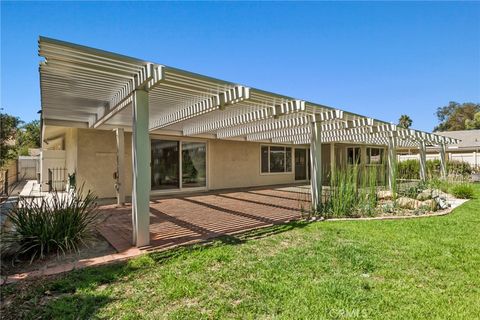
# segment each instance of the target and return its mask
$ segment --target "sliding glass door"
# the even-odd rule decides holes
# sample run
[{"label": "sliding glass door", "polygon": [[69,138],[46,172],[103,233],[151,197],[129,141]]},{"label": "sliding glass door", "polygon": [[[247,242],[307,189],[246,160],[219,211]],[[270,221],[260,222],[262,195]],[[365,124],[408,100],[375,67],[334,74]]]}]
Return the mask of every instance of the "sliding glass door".
[{"label": "sliding glass door", "polygon": [[307,180],[307,151],[306,149],[302,149],[296,148],[295,151],[295,155],[294,159],[295,163],[295,180]]},{"label": "sliding glass door", "polygon": [[165,189],[174,189],[180,187],[179,180],[179,141],[163,140],[152,140],[151,145],[151,159],[152,163],[151,168],[151,185],[152,189],[160,190]]},{"label": "sliding glass door", "polygon": [[200,142],[188,142],[169,140],[152,140],[151,145],[151,184],[152,190],[158,190],[177,189],[206,187],[206,143]]},{"label": "sliding glass door", "polygon": [[202,187],[206,187],[206,144],[197,142],[182,142],[182,188]]}]

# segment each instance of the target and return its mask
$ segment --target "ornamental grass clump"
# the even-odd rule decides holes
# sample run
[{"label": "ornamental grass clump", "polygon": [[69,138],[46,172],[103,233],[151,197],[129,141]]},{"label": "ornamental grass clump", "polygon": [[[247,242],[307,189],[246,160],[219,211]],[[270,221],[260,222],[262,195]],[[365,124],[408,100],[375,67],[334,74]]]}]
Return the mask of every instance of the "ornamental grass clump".
[{"label": "ornamental grass clump", "polygon": [[337,170],[332,173],[329,192],[325,205],[323,207],[325,215],[327,216],[339,217],[349,215],[353,213],[356,203],[358,171],[356,166],[342,170]]},{"label": "ornamental grass clump", "polygon": [[361,183],[361,187],[359,190],[359,197],[358,201],[357,210],[360,214],[370,216],[374,215],[378,203],[377,192],[377,188],[378,178],[376,166],[367,168],[364,172]]},{"label": "ornamental grass clump", "polygon": [[339,170],[335,170],[331,173],[329,189],[324,203],[322,207],[321,214],[326,217],[342,217],[367,216],[374,215],[378,202],[377,194],[378,176],[377,169],[373,167],[364,168],[360,171],[358,166],[350,166]]},{"label": "ornamental grass clump", "polygon": [[474,194],[474,190],[472,185],[469,183],[464,182],[462,183],[454,184],[451,188],[450,190],[451,194],[457,198],[462,199],[469,199],[473,198]]},{"label": "ornamental grass clump", "polygon": [[15,258],[22,257],[29,257],[31,262],[35,259],[41,258],[50,253],[64,254],[68,252],[79,251],[80,246],[92,238],[93,234],[93,228],[97,220],[98,214],[96,197],[90,190],[83,196],[81,189],[77,192],[67,193],[52,192],[48,197],[37,199],[20,198],[18,205],[10,210],[6,215],[10,225],[7,231],[2,231],[2,252],[12,254]]}]

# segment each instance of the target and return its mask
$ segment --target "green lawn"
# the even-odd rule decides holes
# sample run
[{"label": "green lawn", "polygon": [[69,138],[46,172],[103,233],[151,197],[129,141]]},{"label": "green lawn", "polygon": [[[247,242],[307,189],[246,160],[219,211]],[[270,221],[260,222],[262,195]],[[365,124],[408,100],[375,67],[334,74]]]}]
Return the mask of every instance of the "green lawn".
[{"label": "green lawn", "polygon": [[1,294],[10,303],[1,316],[15,318],[52,318],[197,319],[201,318],[284,319],[427,319],[435,318],[452,319],[479,319],[480,308],[480,185],[475,185],[476,198],[444,217],[390,221],[323,222],[310,224],[295,223],[254,232],[240,237],[227,237],[207,247],[197,247],[144,256],[126,263],[77,271],[60,278],[4,287]]}]

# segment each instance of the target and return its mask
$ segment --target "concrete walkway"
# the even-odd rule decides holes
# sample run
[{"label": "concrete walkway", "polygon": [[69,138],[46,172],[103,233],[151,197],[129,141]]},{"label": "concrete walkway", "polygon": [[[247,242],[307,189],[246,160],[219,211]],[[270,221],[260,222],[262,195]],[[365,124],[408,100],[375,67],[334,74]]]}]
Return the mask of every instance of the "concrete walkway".
[{"label": "concrete walkway", "polygon": [[22,181],[16,182],[16,184],[10,195],[4,202],[0,203],[0,226],[2,226],[5,220],[7,212],[13,207],[17,204],[19,196],[27,183],[28,182],[24,180]]}]

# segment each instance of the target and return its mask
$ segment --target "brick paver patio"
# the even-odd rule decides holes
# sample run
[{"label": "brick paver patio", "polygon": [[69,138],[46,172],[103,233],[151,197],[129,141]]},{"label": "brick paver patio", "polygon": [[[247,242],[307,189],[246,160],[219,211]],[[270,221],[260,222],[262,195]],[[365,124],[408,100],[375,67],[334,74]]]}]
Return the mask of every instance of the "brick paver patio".
[{"label": "brick paver patio", "polygon": [[[150,250],[166,249],[181,245],[189,244],[224,235],[230,235],[253,229],[269,226],[282,223],[300,218],[302,208],[306,209],[310,207],[309,186],[289,186],[287,187],[265,188],[254,188],[173,196],[165,196],[154,199],[150,203],[150,229],[151,245],[143,249]],[[131,247],[132,239],[131,208],[130,204],[120,209],[112,205],[99,208],[105,220],[99,227],[99,231],[112,245],[119,253]]]}]

